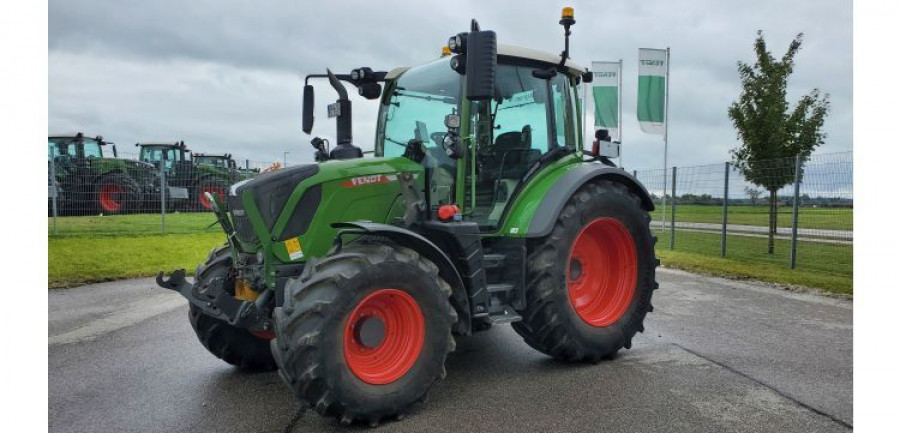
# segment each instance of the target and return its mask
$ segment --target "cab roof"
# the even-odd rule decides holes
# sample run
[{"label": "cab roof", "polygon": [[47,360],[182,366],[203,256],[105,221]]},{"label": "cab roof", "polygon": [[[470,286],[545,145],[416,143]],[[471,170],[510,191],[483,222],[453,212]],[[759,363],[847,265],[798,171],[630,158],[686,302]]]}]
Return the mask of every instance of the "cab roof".
[{"label": "cab roof", "polygon": [[[562,59],[559,54],[554,54],[544,51],[519,46],[500,44],[497,53],[498,57],[503,56],[542,62],[552,65],[558,65]],[[570,58],[565,60],[565,65],[571,74],[578,75],[588,72],[587,68],[583,67]],[[393,69],[387,74],[386,79],[393,79],[398,77],[411,67],[398,67]]]},{"label": "cab roof", "polygon": [[181,142],[139,142],[141,143],[137,143],[137,145],[142,146],[160,146],[177,147],[181,146]]}]

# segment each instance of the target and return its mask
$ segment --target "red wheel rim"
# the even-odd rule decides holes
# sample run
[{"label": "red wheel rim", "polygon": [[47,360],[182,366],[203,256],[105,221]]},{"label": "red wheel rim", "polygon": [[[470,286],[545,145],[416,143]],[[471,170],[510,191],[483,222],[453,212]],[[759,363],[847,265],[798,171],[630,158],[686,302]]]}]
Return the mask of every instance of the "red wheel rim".
[{"label": "red wheel rim", "polygon": [[637,280],[637,258],[633,239],[625,226],[620,222],[612,218],[599,218],[586,225],[577,236],[570,251],[567,267],[567,285],[570,302],[581,319],[588,324],[595,327],[604,327],[616,323],[627,311],[633,299]]},{"label": "red wheel rim", "polygon": [[212,202],[206,197],[206,193],[208,192],[213,195],[217,195],[220,201],[223,200],[225,194],[223,188],[219,187],[201,187],[199,195],[200,195],[199,200],[203,208],[208,210],[212,210]]},{"label": "red wheel rim", "polygon": [[123,204],[119,196],[125,191],[121,186],[113,184],[103,184],[100,189],[99,200],[102,209],[107,212],[114,212],[119,210],[122,208]]},{"label": "red wheel rim", "polygon": [[[364,298],[349,315],[344,331],[344,356],[350,370],[361,380],[369,384],[380,385],[392,383],[406,374],[415,363],[424,345],[425,333],[424,317],[418,304],[408,293],[395,289],[379,289]],[[371,341],[365,342],[362,329],[370,323],[383,323],[383,334],[381,339],[375,343]]]}]

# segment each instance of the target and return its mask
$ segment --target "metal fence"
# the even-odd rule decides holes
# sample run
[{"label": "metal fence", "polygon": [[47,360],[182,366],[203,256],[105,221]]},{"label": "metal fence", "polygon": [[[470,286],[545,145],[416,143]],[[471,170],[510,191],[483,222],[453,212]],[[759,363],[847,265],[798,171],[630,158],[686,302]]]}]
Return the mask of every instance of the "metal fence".
[{"label": "metal fence", "polygon": [[[806,162],[796,157],[755,162],[749,179],[730,163],[687,167],[673,167],[666,173],[664,186],[663,169],[633,171],[651,193],[657,208],[653,214],[652,226],[660,238],[658,247],[743,260],[778,263],[790,268],[799,268],[852,276],[853,212],[853,191],[852,152],[812,155]],[[771,195],[770,188],[775,190],[774,206],[770,206]]]},{"label": "metal fence", "polygon": [[[786,266],[852,276],[853,211],[852,152],[813,155],[807,162],[792,158],[757,162],[754,166],[756,174],[752,182],[729,163],[687,167],[673,167],[666,174],[660,169],[633,171],[649,191],[656,205],[651,224],[660,239],[657,247],[741,260],[772,262]],[[190,161],[140,162],[137,155],[120,154],[117,158],[80,158],[52,155],[48,158],[48,229],[49,235],[143,234],[219,232],[205,193],[224,195],[230,184],[279,167],[279,163],[243,160],[205,164]],[[776,185],[773,240],[769,246],[770,207],[768,185]]]},{"label": "metal fence", "polygon": [[279,163],[232,159],[225,156],[204,156],[202,162],[187,160],[152,161],[144,155],[146,161],[140,161],[137,155],[119,153],[117,157],[81,157],[66,155],[55,155],[51,147],[48,164],[48,235],[88,235],[184,233],[216,232],[215,218],[211,210],[209,195],[218,195],[224,200],[228,187],[237,182],[280,167]]}]

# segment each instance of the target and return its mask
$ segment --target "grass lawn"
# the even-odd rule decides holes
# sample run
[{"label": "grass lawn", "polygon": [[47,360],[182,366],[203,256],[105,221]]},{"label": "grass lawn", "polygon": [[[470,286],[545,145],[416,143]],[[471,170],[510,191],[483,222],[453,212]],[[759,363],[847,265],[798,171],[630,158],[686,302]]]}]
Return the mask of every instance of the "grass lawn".
[{"label": "grass lawn", "polygon": [[853,290],[852,266],[853,258],[852,246],[805,242],[798,243],[797,256],[797,269],[789,270],[790,256],[790,243],[786,240],[776,240],[775,254],[770,255],[766,253],[767,238],[732,235],[728,237],[726,258],[719,257],[720,247],[720,235],[681,230],[675,233],[675,250],[669,250],[669,234],[658,233],[657,251],[664,266],[717,275],[744,278],[750,278],[762,281],[816,288],[835,293],[852,294]]},{"label": "grass lawn", "polygon": [[[728,236],[728,258],[719,257],[719,237],[715,234],[680,231],[676,235],[676,250],[669,250],[669,236],[660,233],[657,252],[664,266],[715,275],[816,288],[835,293],[851,294],[853,290],[852,281],[852,246],[800,242],[798,248],[798,269],[789,270],[789,242],[776,240],[776,255],[765,254],[766,239],[742,236]],[[61,236],[49,236],[48,275],[51,288],[69,287],[88,283],[130,278],[155,276],[159,270],[169,271],[184,267],[191,275],[199,263],[203,261],[210,249],[224,242],[223,234],[216,232],[169,235]]]},{"label": "grass lawn", "polygon": [[170,271],[179,268],[184,268],[192,275],[197,265],[205,259],[210,249],[224,242],[224,235],[220,232],[209,233],[166,235],[112,236],[49,236],[48,271],[49,284],[51,288],[67,287],[94,282],[110,281],[120,279],[154,276],[161,270]]},{"label": "grass lawn", "polygon": [[[57,230],[59,235],[117,234],[133,234],[137,235],[162,234],[162,220],[160,214],[133,214],[129,215],[97,216],[77,216],[57,217]],[[205,212],[201,213],[177,213],[167,214],[165,220],[167,234],[178,233],[221,233],[221,229],[217,224],[213,213]],[[54,222],[52,217],[48,217],[48,233],[52,234]]]},{"label": "grass lawn", "polygon": [[[801,207],[798,214],[799,228],[833,230],[853,230],[853,208],[821,208]],[[676,205],[676,221],[720,224],[722,220],[722,207],[710,205]],[[728,224],[768,226],[768,205],[748,206],[736,206],[730,205],[728,209]],[[788,206],[781,206],[778,210],[778,227],[790,227],[792,219],[792,208]],[[652,217],[654,221],[663,221],[662,206],[657,205]],[[671,205],[667,204],[667,220],[671,220]]]}]

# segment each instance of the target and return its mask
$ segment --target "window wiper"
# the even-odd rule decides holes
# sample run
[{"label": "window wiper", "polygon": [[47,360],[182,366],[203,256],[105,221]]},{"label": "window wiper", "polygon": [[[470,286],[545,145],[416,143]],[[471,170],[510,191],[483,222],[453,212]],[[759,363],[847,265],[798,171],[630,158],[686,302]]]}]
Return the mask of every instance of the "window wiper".
[{"label": "window wiper", "polygon": [[407,143],[404,143],[400,141],[392,139],[392,138],[385,136],[385,140],[389,141],[396,144],[403,146],[407,146]]}]

